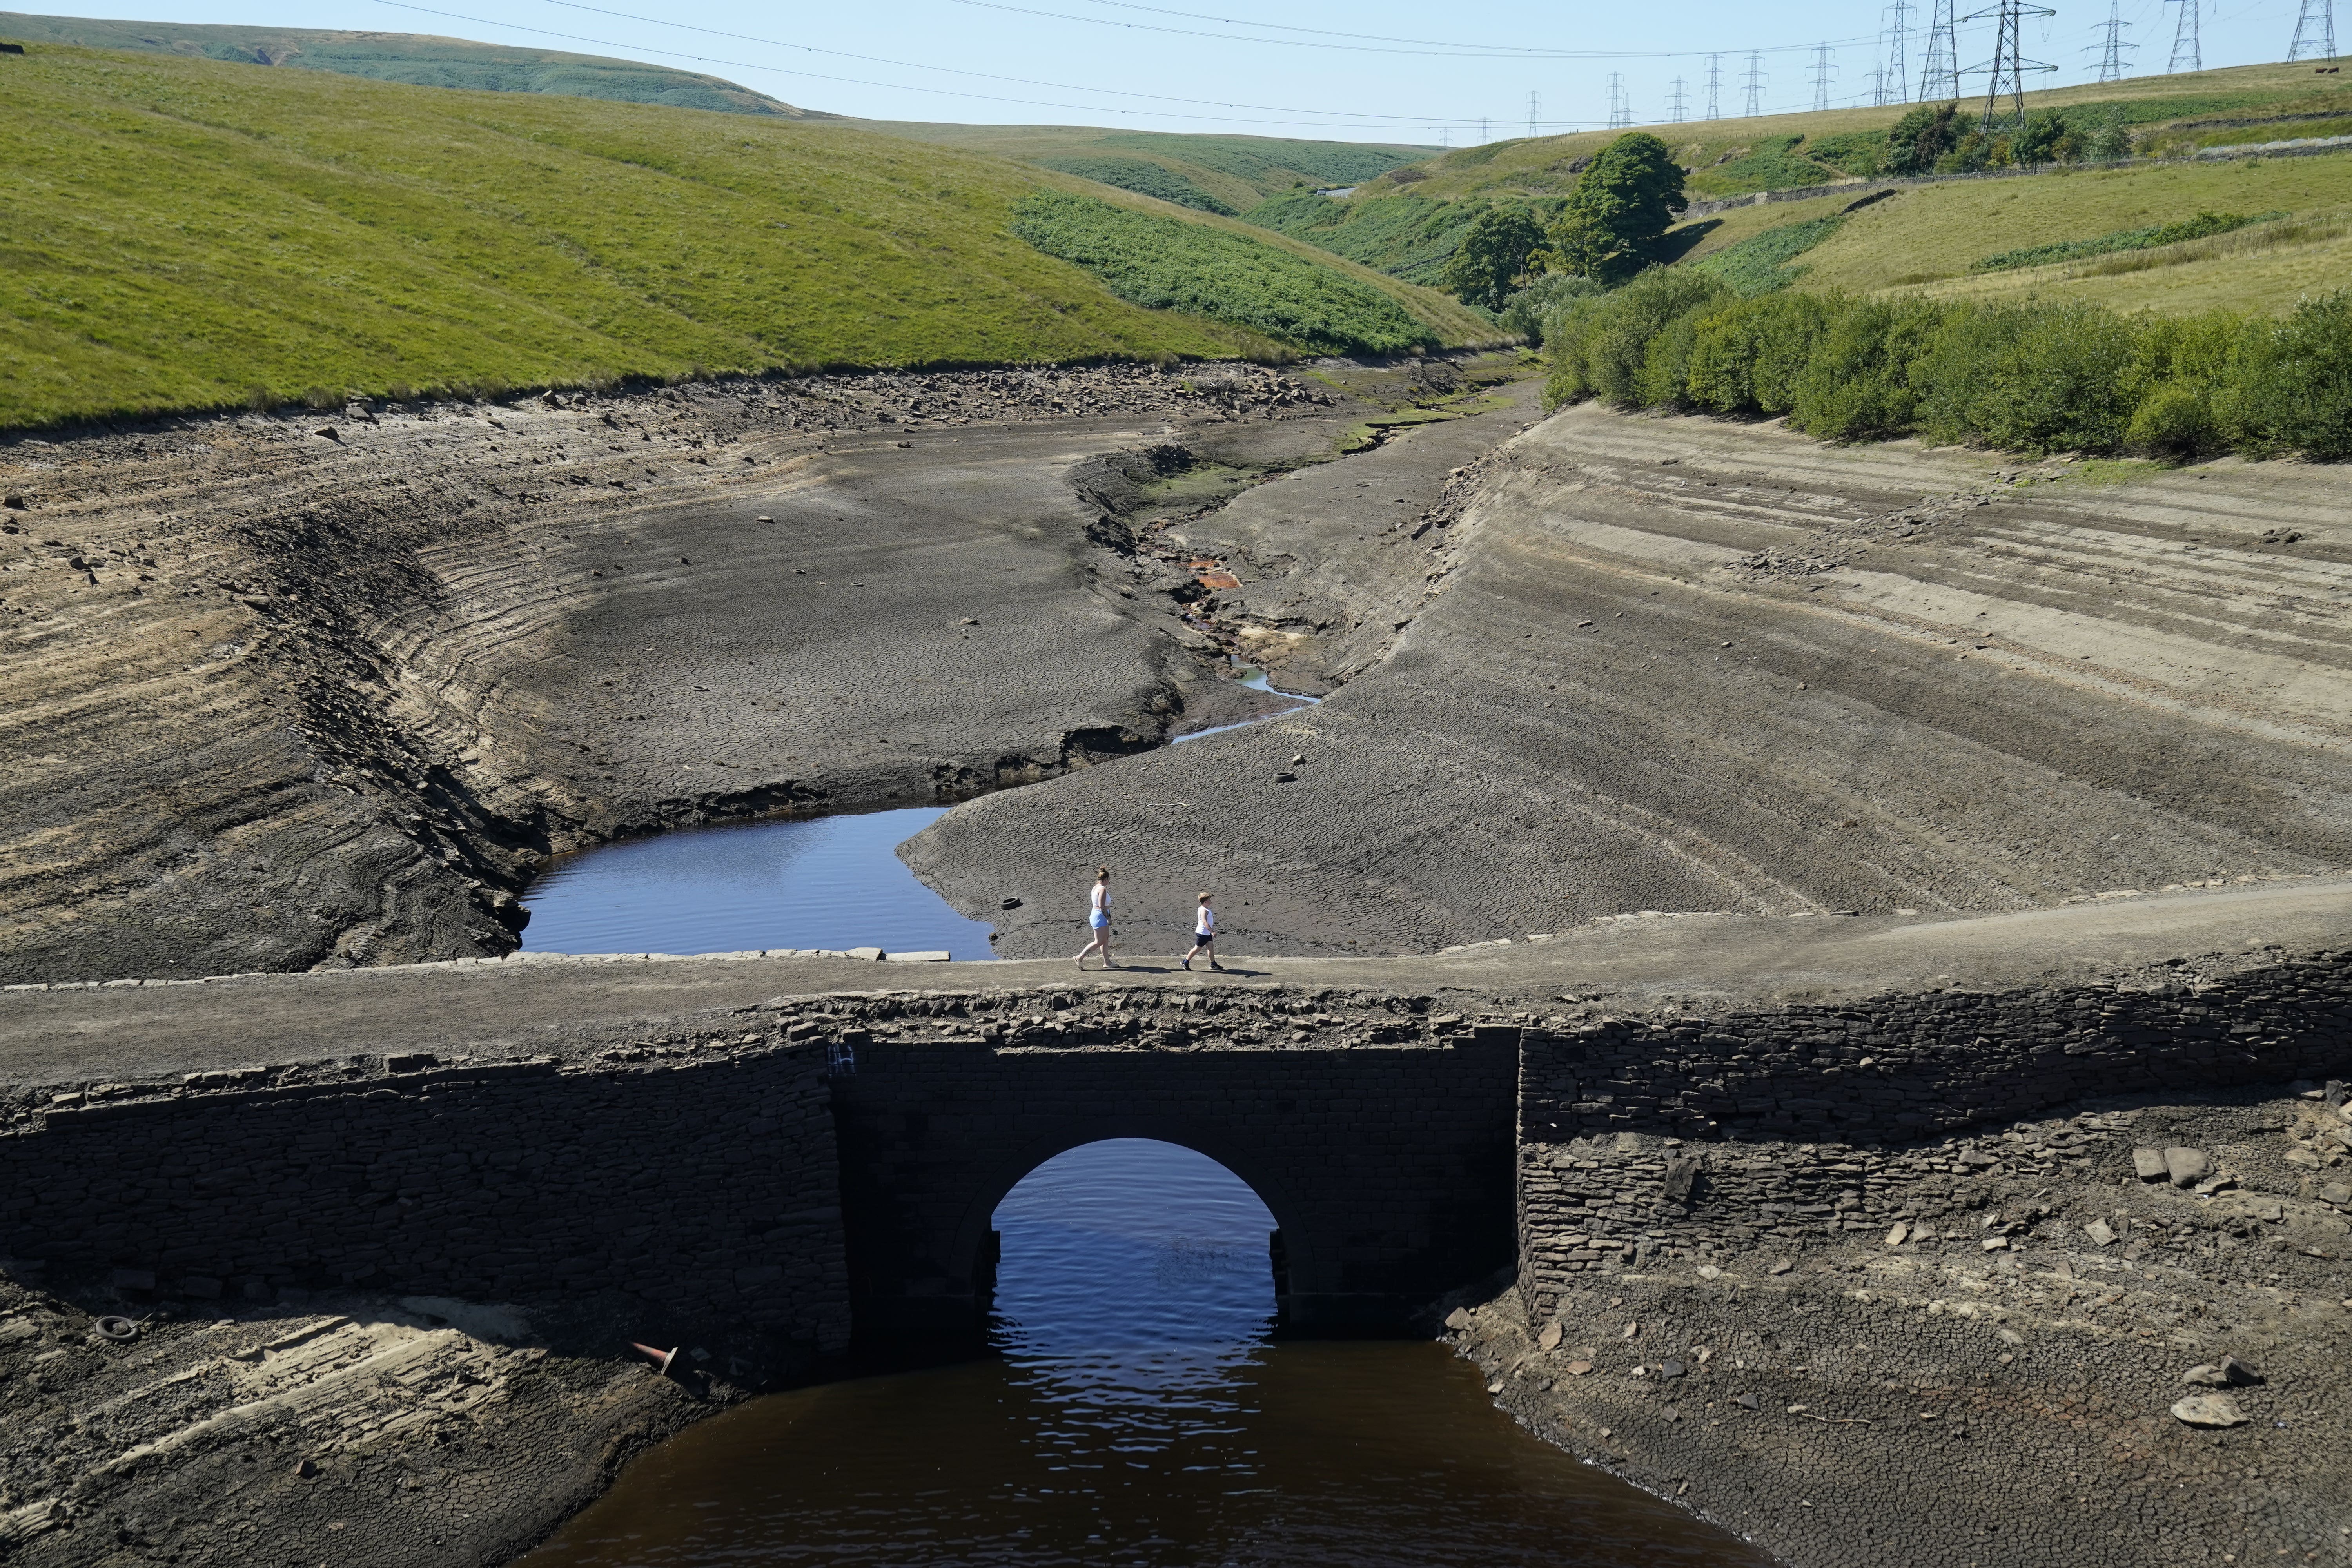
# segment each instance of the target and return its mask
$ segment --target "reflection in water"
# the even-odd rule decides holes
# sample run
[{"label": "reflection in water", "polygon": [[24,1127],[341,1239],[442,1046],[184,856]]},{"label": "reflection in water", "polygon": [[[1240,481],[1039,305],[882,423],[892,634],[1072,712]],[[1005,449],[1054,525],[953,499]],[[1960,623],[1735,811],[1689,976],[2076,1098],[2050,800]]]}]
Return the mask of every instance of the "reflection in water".
[{"label": "reflection in water", "polygon": [[772,949],[841,950],[871,945],[895,952],[947,951],[959,960],[990,958],[988,924],[965,919],[898,859],[896,847],[943,815],[945,807],[916,807],[868,813],[681,829],[562,857],[530,884],[522,901],[531,914],[521,945],[538,952],[688,953]]},{"label": "reflection in water", "polygon": [[1166,1143],[1115,1140],[1070,1152],[1034,1171],[999,1207],[998,1360],[835,1384],[761,1399],[688,1431],[634,1465],[618,1487],[526,1561],[530,1568],[712,1568],[777,1564],[856,1568],[1263,1565],[1313,1568],[1766,1568],[1754,1550],[1541,1444],[1489,1407],[1476,1372],[1430,1343],[1269,1342],[1274,1300],[1264,1205],[1222,1166]]}]

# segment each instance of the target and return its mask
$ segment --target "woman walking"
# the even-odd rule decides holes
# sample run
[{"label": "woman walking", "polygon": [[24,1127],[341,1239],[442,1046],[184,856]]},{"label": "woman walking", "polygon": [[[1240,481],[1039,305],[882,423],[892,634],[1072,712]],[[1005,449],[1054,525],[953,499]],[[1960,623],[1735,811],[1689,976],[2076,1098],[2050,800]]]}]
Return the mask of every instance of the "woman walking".
[{"label": "woman walking", "polygon": [[1193,959],[1207,953],[1211,970],[1222,972],[1223,966],[1215,960],[1213,950],[1216,928],[1216,916],[1212,904],[1212,893],[1203,890],[1197,896],[1197,905],[1194,946],[1181,962],[1181,966],[1189,972]]},{"label": "woman walking", "polygon": [[1098,867],[1096,881],[1092,890],[1089,921],[1093,939],[1076,957],[1076,965],[1083,971],[1085,957],[1099,950],[1105,969],[1115,969],[1118,967],[1112,959],[1111,949],[1109,870],[1108,867]]}]

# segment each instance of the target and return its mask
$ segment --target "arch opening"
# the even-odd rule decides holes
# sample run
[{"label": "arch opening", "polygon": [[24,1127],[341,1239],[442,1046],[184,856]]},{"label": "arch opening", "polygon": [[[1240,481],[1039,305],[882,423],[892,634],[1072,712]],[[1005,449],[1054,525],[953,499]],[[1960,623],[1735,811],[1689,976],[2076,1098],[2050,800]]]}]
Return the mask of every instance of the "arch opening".
[{"label": "arch opening", "polygon": [[1279,1319],[1281,1242],[1275,1214],[1253,1186],[1219,1161],[1180,1143],[1132,1137],[1097,1140],[1055,1153],[1013,1184],[992,1211],[979,1279],[991,1341],[1010,1362],[1033,1365],[1064,1384],[1175,1390],[1222,1381],[1269,1339]]}]

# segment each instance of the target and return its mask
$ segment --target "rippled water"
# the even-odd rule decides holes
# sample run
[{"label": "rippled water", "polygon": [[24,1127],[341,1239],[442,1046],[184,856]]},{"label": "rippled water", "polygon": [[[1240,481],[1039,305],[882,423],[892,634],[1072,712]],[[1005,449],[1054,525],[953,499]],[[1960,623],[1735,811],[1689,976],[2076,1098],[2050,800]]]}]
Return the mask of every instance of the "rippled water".
[{"label": "rippled water", "polygon": [[609,1494],[526,1561],[530,1568],[715,1568],[777,1564],[886,1568],[1257,1565],[1294,1568],[1768,1568],[1753,1549],[1538,1442],[1490,1407],[1477,1373],[1439,1346],[1422,1343],[1274,1342],[1268,1215],[1251,1190],[1211,1160],[1164,1143],[1123,1139],[1089,1145],[1043,1164],[1001,1205],[995,1359],[772,1395],[700,1425],[637,1462]]},{"label": "rippled water", "polygon": [[947,951],[957,960],[991,958],[989,924],[964,918],[897,858],[896,847],[944,814],[945,807],[930,806],[676,830],[560,858],[530,884],[522,901],[532,916],[521,937],[525,951],[568,952],[719,952],[782,948],[835,950],[871,945],[893,952]]}]

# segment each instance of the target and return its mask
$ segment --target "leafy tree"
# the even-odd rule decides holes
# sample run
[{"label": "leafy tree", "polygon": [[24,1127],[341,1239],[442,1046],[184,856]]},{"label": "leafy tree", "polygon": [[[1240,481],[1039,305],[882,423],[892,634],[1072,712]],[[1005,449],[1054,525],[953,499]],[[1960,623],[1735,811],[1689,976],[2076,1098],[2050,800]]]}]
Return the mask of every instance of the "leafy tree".
[{"label": "leafy tree", "polygon": [[1633,132],[1621,137],[1599,155],[1580,177],[1550,232],[1552,257],[1563,269],[1610,281],[1628,278],[1654,261],[1663,261],[1660,241],[1676,216],[1687,208],[1683,171],[1664,142],[1646,132]]},{"label": "leafy tree", "polygon": [[1478,215],[1445,268],[1444,283],[1463,302],[1489,310],[1500,310],[1528,267],[1530,255],[1544,242],[1544,230],[1528,212],[1516,207],[1490,207]]},{"label": "leafy tree", "polygon": [[1918,105],[1898,120],[1887,133],[1888,147],[1881,166],[1884,173],[1891,175],[1910,176],[1927,174],[1958,143],[1960,133],[1956,124],[1958,105],[1955,102],[1940,106]]}]

